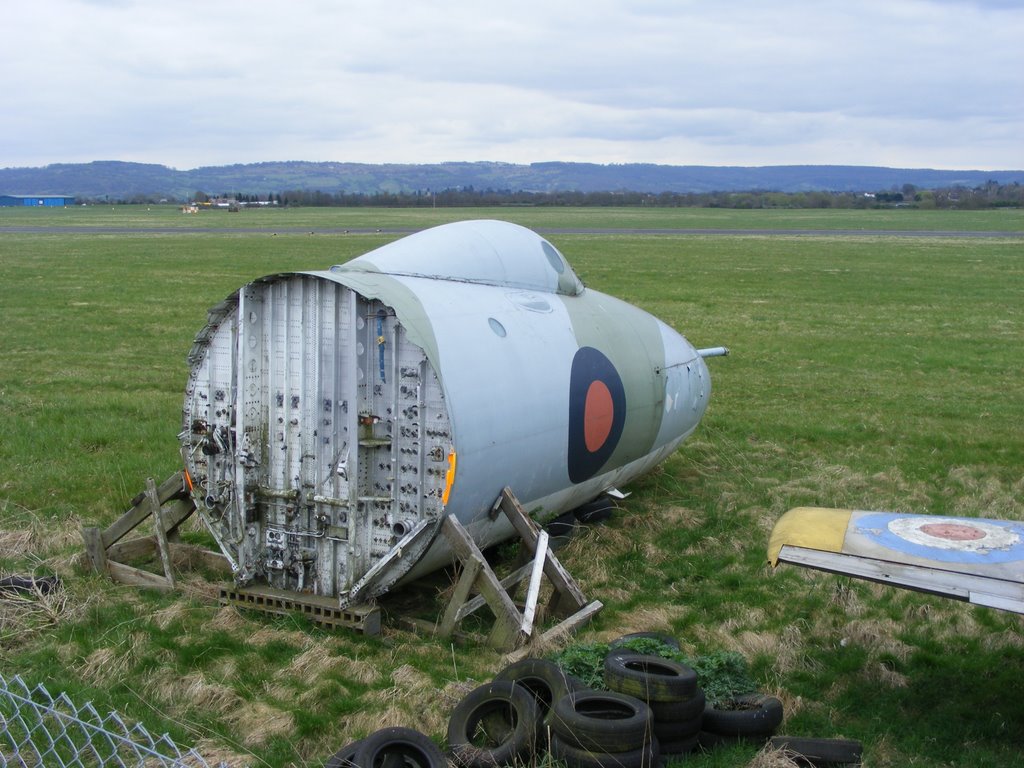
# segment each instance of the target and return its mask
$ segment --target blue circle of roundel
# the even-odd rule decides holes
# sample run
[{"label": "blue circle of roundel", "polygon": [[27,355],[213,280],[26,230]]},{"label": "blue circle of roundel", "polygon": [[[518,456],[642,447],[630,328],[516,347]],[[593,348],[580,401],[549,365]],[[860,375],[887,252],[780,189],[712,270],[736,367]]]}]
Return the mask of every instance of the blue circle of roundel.
[{"label": "blue circle of roundel", "polygon": [[570,482],[580,483],[594,476],[610,458],[622,435],[626,412],[626,399],[622,380],[611,361],[600,351],[592,347],[580,347],[572,360],[570,377],[567,468]]}]

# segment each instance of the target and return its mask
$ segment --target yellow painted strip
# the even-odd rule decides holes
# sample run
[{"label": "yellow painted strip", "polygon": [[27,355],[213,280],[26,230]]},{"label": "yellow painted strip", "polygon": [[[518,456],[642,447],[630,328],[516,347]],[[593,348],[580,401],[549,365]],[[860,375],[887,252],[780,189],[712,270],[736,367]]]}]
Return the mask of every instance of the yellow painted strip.
[{"label": "yellow painted strip", "polygon": [[451,490],[454,482],[456,469],[456,451],[450,450],[448,458],[449,465],[446,472],[445,481],[445,486],[442,497],[443,506],[447,506]]},{"label": "yellow painted strip", "polygon": [[768,559],[772,566],[777,566],[779,553],[784,545],[790,545],[828,552],[841,552],[852,514],[851,510],[834,509],[814,507],[801,507],[792,509],[783,515],[774,526],[769,540]]}]

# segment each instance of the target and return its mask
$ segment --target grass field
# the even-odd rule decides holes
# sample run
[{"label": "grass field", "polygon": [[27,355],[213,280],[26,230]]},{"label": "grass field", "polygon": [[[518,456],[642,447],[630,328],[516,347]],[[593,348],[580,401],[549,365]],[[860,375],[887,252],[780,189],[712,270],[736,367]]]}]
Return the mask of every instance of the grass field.
[{"label": "grass field", "polygon": [[26,226],[112,228],[244,229],[314,232],[350,228],[422,228],[465,218],[498,218],[533,228],[692,229],[783,230],[837,230],[942,231],[965,232],[993,231],[1024,232],[1024,216],[1016,209],[978,211],[893,209],[828,211],[801,209],[738,210],[703,208],[592,208],[511,206],[494,208],[312,208],[248,209],[233,213],[222,210],[205,211],[194,215],[183,215],[178,205],[151,205],[129,205],[76,207],[50,210],[43,208],[0,208],[0,226]]},{"label": "grass field", "polygon": [[[695,436],[658,469],[637,482],[612,523],[586,531],[564,550],[563,560],[589,595],[607,605],[580,639],[606,639],[640,629],[672,632],[690,654],[732,649],[747,657],[762,688],[783,698],[787,734],[861,739],[869,766],[1008,766],[1024,753],[1024,635],[1015,615],[784,567],[772,574],[763,562],[768,530],[785,509],[804,504],[1024,519],[1024,240],[1019,236],[970,238],[822,235],[563,235],[551,237],[588,285],[649,309],[701,347],[727,345],[733,355],[710,361],[714,387],[709,412]],[[232,764],[315,766],[339,746],[383,725],[410,725],[442,739],[449,710],[467,689],[503,667],[503,657],[484,647],[445,646],[389,625],[381,639],[321,631],[297,620],[272,620],[185,597],[119,587],[78,567],[81,524],[110,524],[151,476],[159,480],[179,468],[177,441],[189,346],[209,307],[257,275],[341,262],[390,240],[391,236],[310,232],[420,226],[461,218],[499,217],[548,228],[683,228],[1022,232],[1024,212],[603,210],[581,209],[436,210],[322,209],[181,215],[176,209],[122,207],[0,213],[0,573],[60,573],[67,589],[49,602],[0,600],[0,669],[133,718]],[[691,766],[745,766],[755,757],[751,746],[691,758]],[[24,226],[150,229],[151,233],[14,232]]]}]

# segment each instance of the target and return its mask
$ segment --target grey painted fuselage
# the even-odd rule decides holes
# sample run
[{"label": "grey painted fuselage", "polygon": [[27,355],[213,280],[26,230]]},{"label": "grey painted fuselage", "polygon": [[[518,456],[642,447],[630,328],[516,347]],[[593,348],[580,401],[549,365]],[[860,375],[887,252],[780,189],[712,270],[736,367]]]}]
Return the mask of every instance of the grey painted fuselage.
[{"label": "grey painted fuselage", "polygon": [[383,593],[395,583],[443,565],[451,556],[437,528],[446,514],[456,515],[482,547],[511,534],[503,518],[488,514],[503,487],[509,486],[532,515],[542,520],[578,506],[648,470],[669,455],[696,428],[706,408],[711,384],[704,360],[680,334],[642,310],[584,286],[564,258],[547,240],[525,228],[498,221],[472,221],[442,226],[406,237],[327,271],[269,276],[250,283],[213,310],[191,353],[181,447],[199,511],[233,565],[238,582],[262,581],[279,588],[338,596],[343,604]]}]

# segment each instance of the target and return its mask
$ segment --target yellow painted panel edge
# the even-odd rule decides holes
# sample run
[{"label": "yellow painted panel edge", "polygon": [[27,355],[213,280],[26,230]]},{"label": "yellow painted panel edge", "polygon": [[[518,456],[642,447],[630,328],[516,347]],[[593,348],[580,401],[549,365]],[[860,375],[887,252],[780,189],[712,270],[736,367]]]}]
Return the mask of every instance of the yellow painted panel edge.
[{"label": "yellow painted panel edge", "polygon": [[852,515],[852,510],[811,507],[798,507],[788,511],[777,521],[770,536],[768,550],[768,559],[772,566],[777,566],[779,554],[783,545],[791,545],[816,550],[841,553],[850,519]]}]

